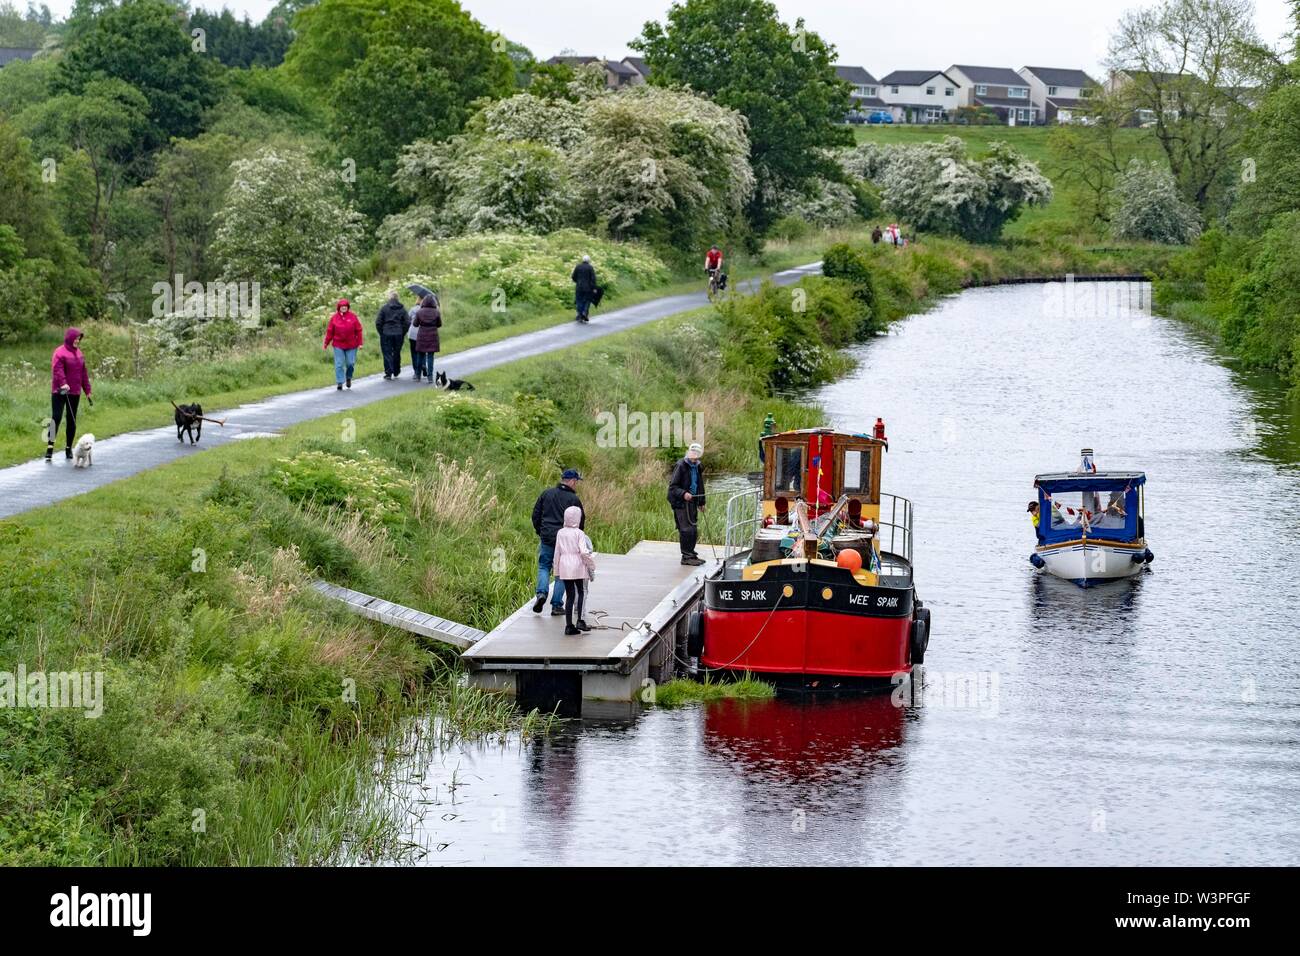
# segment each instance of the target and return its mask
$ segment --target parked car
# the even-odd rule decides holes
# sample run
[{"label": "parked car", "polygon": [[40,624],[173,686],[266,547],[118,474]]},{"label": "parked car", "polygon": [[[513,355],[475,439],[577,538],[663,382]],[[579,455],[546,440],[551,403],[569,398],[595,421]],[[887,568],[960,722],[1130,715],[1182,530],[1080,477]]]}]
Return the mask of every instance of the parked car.
[{"label": "parked car", "polygon": [[873,111],[867,118],[867,122],[871,124],[892,124],[893,120],[892,113],[885,111]]}]

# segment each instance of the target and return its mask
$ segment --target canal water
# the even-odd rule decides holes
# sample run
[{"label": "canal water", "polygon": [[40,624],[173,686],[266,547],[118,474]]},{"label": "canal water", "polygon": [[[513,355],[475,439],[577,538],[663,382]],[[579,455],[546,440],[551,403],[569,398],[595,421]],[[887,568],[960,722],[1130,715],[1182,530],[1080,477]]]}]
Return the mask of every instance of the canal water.
[{"label": "canal water", "polygon": [[[889,427],[883,489],[915,501],[917,590],[934,614],[924,691],[898,707],[891,696],[817,701],[727,702],[648,712],[630,726],[573,725],[545,742],[508,742],[445,748],[403,776],[410,834],[428,864],[1290,864],[1300,858],[1300,612],[1300,419],[1278,380],[1240,371],[1189,326],[1144,312],[1147,286],[1097,283],[1072,287],[1015,286],[967,291],[856,350],[857,371],[812,395],[838,427],[867,431],[879,414]],[[1086,591],[1035,573],[1027,560],[1035,539],[1025,511],[1035,472],[1073,469],[1083,446],[1094,447],[1099,468],[1147,471],[1146,526],[1155,561],[1149,574]]]}]

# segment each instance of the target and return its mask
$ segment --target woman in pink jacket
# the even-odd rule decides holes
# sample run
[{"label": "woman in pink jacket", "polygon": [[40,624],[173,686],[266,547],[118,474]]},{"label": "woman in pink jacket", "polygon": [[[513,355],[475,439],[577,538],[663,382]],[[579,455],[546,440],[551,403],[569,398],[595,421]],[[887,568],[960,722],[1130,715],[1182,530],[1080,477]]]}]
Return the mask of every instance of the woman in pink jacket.
[{"label": "woman in pink jacket", "polygon": [[84,393],[89,401],[91,390],[91,385],[84,356],[78,346],[83,334],[78,328],[68,328],[65,333],[64,344],[54,350],[51,361],[52,383],[52,420],[47,432],[46,462],[52,460],[55,440],[65,409],[68,417],[67,427],[65,431],[66,441],[65,458],[71,459],[76,430],[76,423],[80,397]]},{"label": "woman in pink jacket", "polygon": [[342,390],[345,384],[350,389],[356,361],[357,351],[363,342],[363,328],[358,318],[349,308],[350,302],[346,298],[338,300],[335,313],[330,316],[325,335],[323,349],[328,350],[332,345],[334,349],[334,361],[337,390]]},{"label": "woman in pink jacket", "polygon": [[595,569],[594,555],[588,538],[579,526],[582,518],[582,509],[575,505],[567,507],[564,513],[564,526],[557,532],[554,551],[553,568],[556,577],[563,581],[565,596],[566,635],[575,635],[592,630],[583,619],[583,614],[587,581]]}]

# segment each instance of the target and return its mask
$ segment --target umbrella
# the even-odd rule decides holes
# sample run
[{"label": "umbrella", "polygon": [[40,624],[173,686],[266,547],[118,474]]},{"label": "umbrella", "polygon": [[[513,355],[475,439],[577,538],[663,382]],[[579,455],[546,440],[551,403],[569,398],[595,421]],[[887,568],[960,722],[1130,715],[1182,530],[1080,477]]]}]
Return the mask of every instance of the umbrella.
[{"label": "umbrella", "polygon": [[412,283],[407,286],[408,290],[420,297],[422,299],[427,296],[432,295],[436,297],[436,293],[424,286],[417,283]]}]

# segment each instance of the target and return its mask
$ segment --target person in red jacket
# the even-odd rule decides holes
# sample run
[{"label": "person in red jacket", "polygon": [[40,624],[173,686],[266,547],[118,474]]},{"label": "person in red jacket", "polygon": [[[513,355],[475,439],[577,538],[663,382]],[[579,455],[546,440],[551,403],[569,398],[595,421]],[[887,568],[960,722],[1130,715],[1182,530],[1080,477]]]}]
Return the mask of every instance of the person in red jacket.
[{"label": "person in red jacket", "polygon": [[73,456],[72,450],[76,432],[76,421],[80,398],[83,393],[90,400],[91,386],[84,356],[78,345],[84,334],[79,329],[70,327],[66,330],[63,345],[54,350],[51,361],[52,383],[52,420],[47,432],[46,462],[52,460],[55,440],[65,409],[67,413],[66,444],[65,457],[70,460]]},{"label": "person in red jacket", "polygon": [[336,312],[332,314],[327,325],[323,347],[326,351],[333,345],[336,382],[336,389],[342,390],[345,384],[350,390],[356,361],[357,351],[363,343],[363,328],[358,318],[350,309],[348,300],[344,298],[337,301]]}]

